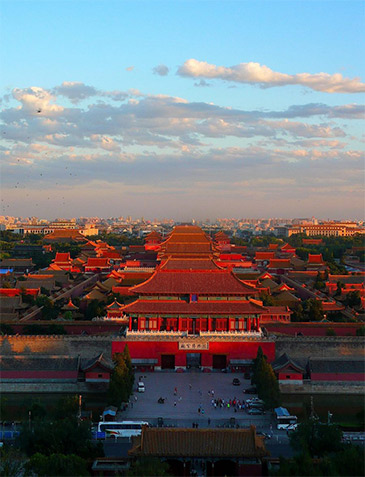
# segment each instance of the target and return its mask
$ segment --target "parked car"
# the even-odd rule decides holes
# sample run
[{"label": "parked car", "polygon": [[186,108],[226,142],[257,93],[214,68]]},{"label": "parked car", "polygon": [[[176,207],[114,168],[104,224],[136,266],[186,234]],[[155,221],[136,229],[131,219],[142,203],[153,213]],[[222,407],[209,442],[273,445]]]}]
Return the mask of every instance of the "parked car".
[{"label": "parked car", "polygon": [[238,378],[234,378],[232,382],[233,385],[238,386],[241,384],[240,380]]},{"label": "parked car", "polygon": [[260,415],[264,414],[264,411],[262,409],[256,408],[249,408],[247,411],[248,414],[253,415]]},{"label": "parked car", "polygon": [[257,391],[256,387],[251,387],[246,389],[243,391],[247,394],[256,394],[257,392]]},{"label": "parked car", "polygon": [[139,383],[138,381],[138,387],[137,389],[139,393],[144,393],[145,391],[145,387],[144,383],[140,381]]}]

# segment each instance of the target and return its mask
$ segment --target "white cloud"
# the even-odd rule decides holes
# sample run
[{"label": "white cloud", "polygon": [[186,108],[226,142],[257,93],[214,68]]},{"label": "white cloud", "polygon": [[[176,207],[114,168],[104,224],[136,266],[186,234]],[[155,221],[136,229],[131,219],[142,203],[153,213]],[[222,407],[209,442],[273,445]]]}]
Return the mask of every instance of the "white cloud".
[{"label": "white cloud", "polygon": [[277,86],[298,85],[304,86],[312,89],[318,91],[330,93],[356,93],[365,92],[365,84],[361,82],[359,78],[346,78],[338,73],[331,75],[323,72],[315,74],[305,73],[300,73],[291,75],[274,71],[268,67],[255,62],[243,63],[229,67],[219,66],[194,59],[188,59],[183,65],[178,68],[177,74],[181,76],[199,78],[219,79],[233,82],[249,84],[256,84],[263,88],[268,88]]}]

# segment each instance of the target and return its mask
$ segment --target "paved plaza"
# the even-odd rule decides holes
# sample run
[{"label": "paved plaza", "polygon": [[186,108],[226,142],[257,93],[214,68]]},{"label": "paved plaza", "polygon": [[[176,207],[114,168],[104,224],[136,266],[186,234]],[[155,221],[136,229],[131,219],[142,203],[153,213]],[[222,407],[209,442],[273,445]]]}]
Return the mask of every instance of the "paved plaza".
[{"label": "paved plaza", "polygon": [[[220,398],[226,401],[235,399],[242,401],[253,397],[253,395],[243,394],[243,390],[251,386],[250,380],[244,380],[241,373],[230,373],[214,372],[210,373],[192,372],[179,373],[172,372],[164,372],[136,373],[134,391],[127,409],[121,413],[121,419],[143,419],[155,425],[158,417],[162,417],[166,425],[183,426],[191,426],[193,422],[197,422],[200,427],[214,427],[228,424],[231,418],[235,418],[235,423],[242,427],[247,427],[251,424],[256,425],[258,429],[263,428],[269,428],[273,420],[272,415],[269,411],[264,415],[248,415],[243,409],[235,412],[233,408],[215,408],[210,401]],[[145,385],[145,392],[140,394],[136,391],[139,380],[143,381]],[[242,385],[234,386],[231,382],[237,376],[240,380]],[[157,402],[160,397],[165,399],[164,405]]]}]

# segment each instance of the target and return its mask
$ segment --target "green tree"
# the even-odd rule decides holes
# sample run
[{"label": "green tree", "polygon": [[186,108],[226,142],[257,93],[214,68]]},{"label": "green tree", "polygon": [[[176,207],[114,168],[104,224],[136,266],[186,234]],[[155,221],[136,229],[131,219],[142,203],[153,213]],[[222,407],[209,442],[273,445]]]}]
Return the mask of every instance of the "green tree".
[{"label": "green tree", "polygon": [[365,336],[365,326],[363,325],[359,327],[356,331],[356,336]]},{"label": "green tree", "polygon": [[64,319],[67,320],[71,321],[73,318],[73,313],[70,311],[66,311],[63,316]]},{"label": "green tree", "polygon": [[99,316],[104,316],[105,314],[105,305],[101,302],[97,300],[92,300],[88,305],[85,312],[85,319],[88,320],[92,320],[92,318]]},{"label": "green tree", "polygon": [[271,366],[264,355],[261,347],[258,348],[257,356],[254,361],[253,372],[253,383],[257,386],[258,396],[265,401],[266,408],[272,408],[278,406],[281,400],[280,394],[279,385],[274,372]]},{"label": "green tree", "polygon": [[122,353],[122,356],[127,368],[128,372],[127,385],[128,393],[129,397],[132,394],[135,377],[134,375],[132,363],[129,350],[128,344],[126,344]]},{"label": "green tree", "polygon": [[337,335],[336,331],[332,328],[328,328],[326,331],[326,336],[337,336]]},{"label": "green tree", "polygon": [[125,362],[121,353],[115,353],[113,357],[114,363],[115,361],[115,366],[110,379],[108,393],[107,398],[108,404],[120,407],[121,403],[129,401],[130,391],[130,380],[129,375],[128,368]]},{"label": "green tree", "polygon": [[360,292],[359,290],[356,290],[349,292],[346,297],[344,302],[345,304],[346,305],[350,307],[357,307],[361,305],[361,297]]},{"label": "green tree", "polygon": [[24,423],[18,441],[21,450],[25,452],[29,457],[37,453],[48,455],[59,453],[67,455],[76,454],[83,458],[93,458],[103,455],[102,446],[95,444],[91,439],[91,430],[90,423],[86,421],[79,422],[75,417],[68,417],[61,420],[52,421],[36,420],[31,422],[30,429],[28,423]]},{"label": "green tree", "polygon": [[310,419],[298,425],[297,429],[290,435],[290,443],[294,450],[301,452],[307,452],[312,457],[321,457],[328,453],[337,452],[343,448],[342,437],[342,432],[338,426],[324,424],[314,419]]},{"label": "green tree", "polygon": [[323,310],[322,303],[320,300],[314,299],[309,299],[304,302],[304,312],[306,316],[307,314],[308,320],[309,321],[319,321],[323,320],[324,316]]},{"label": "green tree", "polygon": [[4,445],[0,450],[0,475],[3,477],[18,477],[24,475],[25,465],[26,461],[26,457],[20,452],[12,446]]},{"label": "green tree", "polygon": [[26,464],[27,472],[32,475],[36,475],[40,477],[63,476],[68,476],[72,477],[77,476],[89,476],[90,474],[87,469],[87,461],[74,454],[67,455],[56,453],[49,455],[44,455],[40,453],[35,453]]},{"label": "green tree", "polygon": [[147,476],[155,477],[160,477],[169,476],[173,475],[169,473],[169,465],[157,458],[148,458],[139,458],[132,462],[131,466],[127,473],[127,477],[142,477],[140,476],[149,477]]}]

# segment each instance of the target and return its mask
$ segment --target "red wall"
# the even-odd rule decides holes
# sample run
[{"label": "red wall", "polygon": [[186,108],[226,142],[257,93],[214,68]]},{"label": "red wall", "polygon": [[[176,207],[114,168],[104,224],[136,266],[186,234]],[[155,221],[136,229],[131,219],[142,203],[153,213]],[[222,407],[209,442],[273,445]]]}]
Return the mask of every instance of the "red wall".
[{"label": "red wall", "polygon": [[[278,379],[280,380],[284,380],[288,381],[293,380],[302,380],[303,378],[303,374],[297,373],[287,373],[283,372],[285,373],[279,373],[278,375]],[[290,376],[289,378],[286,376]]]},{"label": "red wall", "polygon": [[[261,346],[265,355],[271,363],[275,358],[275,342],[258,342],[209,342],[209,350],[195,350],[195,352],[201,353],[202,359],[202,366],[212,366],[213,358],[213,354],[226,354],[229,359],[255,359],[259,346]],[[161,366],[161,354],[175,354],[175,367],[186,366],[186,354],[194,352],[194,350],[178,350],[178,342],[146,341],[128,341],[128,345],[131,358],[153,358],[158,359],[158,366]],[[112,354],[122,352],[125,346],[126,342],[112,342]]]},{"label": "red wall", "polygon": [[336,333],[337,336],[356,336],[356,330],[364,324],[362,323],[337,323],[329,322],[327,323],[290,323],[286,324],[282,323],[264,323],[263,326],[269,331],[273,333],[281,333],[294,336],[297,333],[301,332],[305,336],[326,336],[328,329],[333,329]]},{"label": "red wall", "polygon": [[73,379],[77,380],[78,375],[78,371],[53,371],[55,372],[49,371],[1,371],[1,379],[36,379],[34,378],[41,379]]},{"label": "red wall", "polygon": [[105,373],[91,372],[86,372],[85,375],[86,380],[89,379],[100,379],[109,380],[110,378],[110,373],[106,372]]},{"label": "red wall", "polygon": [[361,373],[311,373],[311,380],[314,381],[364,381],[364,375]]}]

